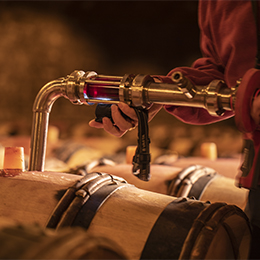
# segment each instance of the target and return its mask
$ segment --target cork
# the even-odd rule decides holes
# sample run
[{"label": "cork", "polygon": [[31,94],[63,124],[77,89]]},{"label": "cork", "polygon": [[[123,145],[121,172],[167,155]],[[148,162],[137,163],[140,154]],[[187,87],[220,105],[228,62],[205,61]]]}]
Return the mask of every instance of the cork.
[{"label": "cork", "polygon": [[200,150],[201,157],[206,158],[212,160],[216,160],[218,155],[217,154],[217,147],[215,143],[211,142],[206,142],[201,145]]},{"label": "cork", "polygon": [[24,152],[24,148],[22,147],[5,147],[4,160],[3,166],[4,170],[17,170],[24,171],[25,169]]},{"label": "cork", "polygon": [[54,144],[58,142],[59,140],[59,138],[60,132],[58,127],[50,125],[48,128],[48,133],[47,140],[48,138],[48,143]]},{"label": "cork", "polygon": [[135,154],[135,153],[137,146],[127,146],[126,151],[126,164],[132,164],[133,158],[133,157]]}]

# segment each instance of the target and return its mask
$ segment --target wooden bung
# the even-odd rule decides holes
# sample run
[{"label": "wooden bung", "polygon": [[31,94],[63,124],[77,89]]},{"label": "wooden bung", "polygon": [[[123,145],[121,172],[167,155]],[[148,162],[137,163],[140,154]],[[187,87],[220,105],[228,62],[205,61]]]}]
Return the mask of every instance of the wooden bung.
[{"label": "wooden bung", "polygon": [[24,148],[22,147],[5,147],[4,159],[3,168],[6,173],[9,172],[10,172],[11,175],[15,175],[17,170],[17,174],[19,172],[23,172],[25,169],[24,150]]},{"label": "wooden bung", "polygon": [[216,160],[218,156],[217,153],[217,147],[215,143],[211,142],[205,142],[204,144],[203,142],[200,148],[201,157],[210,159],[211,160]]}]

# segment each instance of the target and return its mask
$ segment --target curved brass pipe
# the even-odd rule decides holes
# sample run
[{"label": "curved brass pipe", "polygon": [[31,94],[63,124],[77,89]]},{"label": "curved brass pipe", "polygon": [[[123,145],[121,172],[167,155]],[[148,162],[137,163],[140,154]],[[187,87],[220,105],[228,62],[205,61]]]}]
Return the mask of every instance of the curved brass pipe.
[{"label": "curved brass pipe", "polygon": [[45,156],[46,150],[47,138],[49,119],[49,114],[51,110],[53,103],[60,97],[65,95],[66,89],[65,78],[60,78],[62,79],[55,80],[48,83],[40,90],[34,102],[33,109],[33,116],[32,127],[30,156],[29,165],[29,171],[43,171],[44,169]]},{"label": "curved brass pipe", "polygon": [[53,104],[58,98],[62,96],[70,100],[74,104],[78,105],[87,104],[84,99],[83,91],[85,80],[92,77],[96,75],[96,73],[92,71],[88,72],[79,71],[75,71],[69,75],[69,76],[52,81],[43,86],[37,95],[33,107],[33,115],[32,128],[30,150],[29,167],[29,171],[44,171],[44,167],[46,151],[47,137],[49,121],[49,114],[51,110]]}]

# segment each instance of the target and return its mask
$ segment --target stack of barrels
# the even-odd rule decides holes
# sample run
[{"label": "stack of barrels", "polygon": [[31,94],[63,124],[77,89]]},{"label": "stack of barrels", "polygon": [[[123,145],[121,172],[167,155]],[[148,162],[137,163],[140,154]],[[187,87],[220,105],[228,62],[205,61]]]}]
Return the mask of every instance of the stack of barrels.
[{"label": "stack of barrels", "polygon": [[[139,181],[131,172],[132,166],[128,164],[118,164],[108,163],[102,159],[82,167],[83,163],[79,162],[79,168],[83,174],[75,174],[75,172],[29,171],[22,167],[13,169],[8,168],[1,170],[0,179],[0,216],[10,219],[16,224],[7,224],[1,219],[4,224],[0,225],[0,258],[5,259],[62,259],[66,258],[75,259],[244,259],[248,256],[250,245],[250,229],[248,220],[243,210],[245,206],[247,194],[242,190],[234,186],[234,179],[220,175],[212,168],[199,165],[193,165],[183,168],[170,165],[151,165],[151,180],[147,182]],[[17,161],[3,164],[5,165],[17,165]]]}]

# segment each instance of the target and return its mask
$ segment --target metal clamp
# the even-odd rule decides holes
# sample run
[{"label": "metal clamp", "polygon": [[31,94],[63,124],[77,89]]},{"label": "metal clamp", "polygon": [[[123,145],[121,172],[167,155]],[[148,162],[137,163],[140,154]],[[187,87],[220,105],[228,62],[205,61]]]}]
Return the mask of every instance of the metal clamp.
[{"label": "metal clamp", "polygon": [[51,228],[59,228],[72,225],[73,222],[79,212],[83,206],[93,194],[94,194],[100,189],[105,186],[110,185],[114,185],[115,188],[117,188],[122,184],[128,184],[123,178],[105,173],[96,172],[94,173],[90,173],[85,176],[66,191],[54,210],[48,222],[46,227]]},{"label": "metal clamp", "polygon": [[[200,165],[192,165],[182,170],[172,182],[168,188],[168,192],[167,193],[172,196],[181,197],[194,197],[197,199],[199,199],[202,193],[206,186],[217,174],[215,170],[211,168],[202,166]],[[198,187],[197,189],[196,187],[196,183]]]}]

